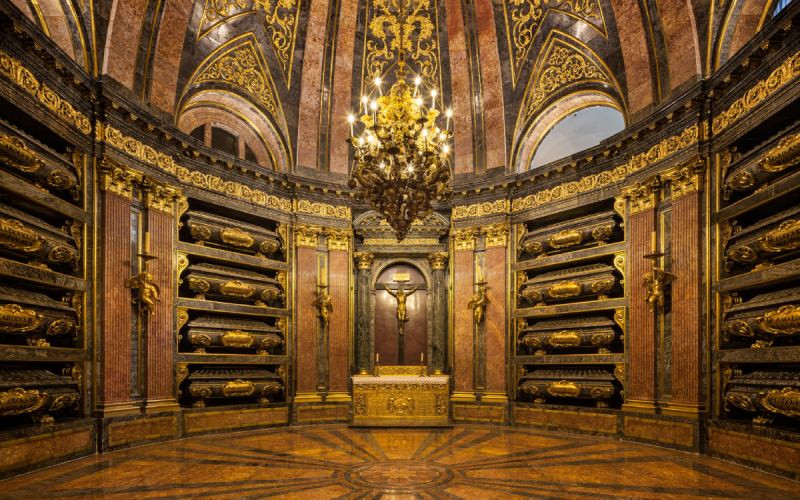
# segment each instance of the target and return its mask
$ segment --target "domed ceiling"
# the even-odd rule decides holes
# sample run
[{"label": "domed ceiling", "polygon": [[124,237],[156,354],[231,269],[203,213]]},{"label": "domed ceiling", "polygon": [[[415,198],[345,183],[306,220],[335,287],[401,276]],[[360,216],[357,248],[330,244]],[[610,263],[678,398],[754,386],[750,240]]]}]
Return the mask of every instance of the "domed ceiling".
[{"label": "domed ceiling", "polygon": [[[393,81],[402,2],[390,0],[12,0],[15,6],[90,74],[112,81],[133,99],[140,100],[177,127],[208,144],[225,143],[237,153],[268,168],[322,178],[345,179],[349,166],[347,113],[358,109],[360,97],[378,74],[388,86]],[[532,168],[537,150],[551,130],[556,137],[547,148],[568,156],[587,141],[571,140],[570,133],[595,141],[615,133],[673,99],[719,67],[759,30],[775,9],[772,0],[407,0],[406,31],[412,34],[407,48],[410,73],[421,76],[454,109],[454,170],[457,177],[518,172]],[[581,113],[600,107],[611,111],[618,119],[598,119]],[[589,139],[587,124],[597,123],[597,132]]]}]

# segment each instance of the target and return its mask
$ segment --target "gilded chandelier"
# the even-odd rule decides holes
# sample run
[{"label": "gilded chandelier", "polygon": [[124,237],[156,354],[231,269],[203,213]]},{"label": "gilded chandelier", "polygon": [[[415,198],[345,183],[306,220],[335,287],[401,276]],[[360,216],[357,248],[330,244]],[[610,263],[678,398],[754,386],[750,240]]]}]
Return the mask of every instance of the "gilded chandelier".
[{"label": "gilded chandelier", "polygon": [[[357,198],[368,200],[373,209],[382,214],[395,231],[398,241],[405,237],[413,221],[426,216],[432,211],[432,201],[447,199],[451,195],[450,182],[451,175],[449,162],[450,152],[452,110],[448,109],[443,113],[436,106],[442,103],[435,88],[426,92],[421,77],[417,76],[412,85],[406,82],[405,50],[411,51],[411,41],[408,36],[414,16],[406,13],[406,7],[401,2],[396,25],[399,36],[396,45],[398,52],[395,74],[396,80],[387,93],[383,94],[381,86],[383,81],[380,75],[375,75],[371,92],[361,97],[358,121],[353,113],[347,117],[351,128],[351,137],[347,140],[354,148],[354,164],[349,186],[358,190]],[[445,123],[444,129],[439,126],[442,113]],[[427,93],[430,101],[422,96]]]}]

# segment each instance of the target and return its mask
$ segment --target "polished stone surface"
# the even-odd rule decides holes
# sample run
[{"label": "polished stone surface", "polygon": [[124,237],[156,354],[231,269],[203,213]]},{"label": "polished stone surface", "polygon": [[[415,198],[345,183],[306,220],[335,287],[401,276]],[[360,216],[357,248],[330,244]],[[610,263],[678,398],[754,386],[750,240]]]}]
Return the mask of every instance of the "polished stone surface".
[{"label": "polished stone surface", "polygon": [[225,498],[383,498],[387,499],[548,497],[553,498],[609,497],[638,498],[797,498],[800,484],[715,459],[653,447],[599,438],[503,427],[459,426],[448,429],[352,429],[342,425],[285,428],[190,438],[89,457],[0,482],[0,498],[181,498],[202,497]]}]

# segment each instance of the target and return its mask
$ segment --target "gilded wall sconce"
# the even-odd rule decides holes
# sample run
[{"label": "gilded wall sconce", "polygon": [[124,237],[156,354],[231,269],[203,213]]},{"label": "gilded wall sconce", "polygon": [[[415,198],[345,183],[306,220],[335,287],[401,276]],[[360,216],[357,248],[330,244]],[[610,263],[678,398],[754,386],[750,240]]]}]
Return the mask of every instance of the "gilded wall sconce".
[{"label": "gilded wall sconce", "polygon": [[653,231],[651,242],[651,253],[643,256],[652,261],[652,270],[643,276],[643,284],[646,290],[646,295],[645,300],[649,307],[650,311],[663,311],[666,298],[666,288],[677,276],[666,271],[656,262],[666,254],[656,251],[656,233]]},{"label": "gilded wall sconce", "polygon": [[483,281],[476,284],[478,288],[477,292],[473,296],[467,307],[473,310],[473,318],[476,325],[482,324],[485,314],[485,308],[489,301],[486,292],[487,286],[486,288],[487,282]]},{"label": "gilded wall sconce", "polygon": [[124,286],[128,288],[137,290],[137,295],[136,299],[139,307],[139,313],[142,315],[153,313],[155,309],[156,303],[160,301],[160,288],[155,282],[153,276],[148,270],[148,262],[157,258],[150,253],[150,233],[146,232],[144,236],[144,252],[137,255],[144,260],[143,270],[139,273],[129,278],[125,281]]},{"label": "gilded wall sconce", "polygon": [[318,316],[321,320],[324,328],[329,327],[330,315],[333,311],[332,298],[327,292],[327,285],[318,285],[318,289],[316,293],[317,297],[312,303],[313,306],[317,308]]}]

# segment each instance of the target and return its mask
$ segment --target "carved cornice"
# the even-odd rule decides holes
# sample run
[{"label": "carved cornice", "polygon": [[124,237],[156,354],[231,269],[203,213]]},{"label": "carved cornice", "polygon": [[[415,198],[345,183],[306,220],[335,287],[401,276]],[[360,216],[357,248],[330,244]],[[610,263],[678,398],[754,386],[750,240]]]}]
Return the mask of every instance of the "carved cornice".
[{"label": "carved cornice", "polygon": [[370,270],[373,264],[374,260],[374,254],[370,252],[355,252],[354,257],[358,270]]},{"label": "carved cornice", "polygon": [[327,246],[330,251],[349,251],[350,242],[352,235],[350,230],[335,229],[327,228],[324,231],[327,241]]},{"label": "carved cornice", "polygon": [[499,247],[507,247],[509,235],[510,226],[507,222],[502,222],[487,226],[482,228],[481,231],[486,237],[486,248]]},{"label": "carved cornice", "polygon": [[104,191],[111,192],[126,198],[131,199],[133,195],[133,188],[135,184],[141,183],[143,176],[140,172],[130,169],[113,161],[106,157],[104,157],[101,162],[100,170],[101,178],[101,187]]},{"label": "carved cornice", "polygon": [[503,215],[508,214],[511,206],[510,200],[504,199],[489,201],[475,204],[459,206],[454,206],[452,213],[452,220],[458,220],[471,218],[475,218],[493,215]]},{"label": "carved cornice", "polygon": [[789,57],[778,67],[771,72],[769,76],[759,81],[739,98],[732,103],[726,110],[714,117],[712,124],[712,130],[714,134],[719,134],[731,126],[748,113],[794,80],[800,73],[800,50]]},{"label": "carved cornice", "polygon": [[630,213],[631,215],[648,210],[654,209],[658,203],[659,199],[660,183],[656,177],[647,181],[623,188],[622,194],[630,202]]},{"label": "carved cornice", "polygon": [[665,159],[697,143],[699,135],[699,129],[696,123],[684,129],[681,133],[666,138],[643,153],[634,156],[626,163],[609,170],[587,176],[576,181],[567,182],[512,201],[512,212],[516,213],[538,207],[623,182],[629,175]]},{"label": "carved cornice", "polygon": [[5,52],[0,50],[0,73],[15,85],[29,94],[41,104],[85,135],[91,135],[91,122],[88,116],[79,111],[67,101],[59,96],[47,85],[41,82],[18,60],[12,57]]},{"label": "carved cornice", "polygon": [[436,252],[428,255],[428,259],[433,270],[445,270],[447,267],[448,253],[444,252]]},{"label": "carved cornice", "polygon": [[328,218],[339,219],[350,221],[352,216],[350,207],[346,206],[336,206],[320,202],[315,202],[308,200],[299,199],[294,201],[293,207],[295,213],[311,215]]},{"label": "carved cornice", "polygon": [[688,164],[668,170],[662,176],[662,181],[669,181],[671,190],[672,198],[676,199],[701,190],[702,186],[705,169],[705,163],[703,159],[698,158]]},{"label": "carved cornice", "polygon": [[322,232],[322,228],[318,226],[300,224],[295,227],[296,245],[299,247],[303,247],[316,248],[318,243],[318,237]]},{"label": "carved cornice", "polygon": [[388,246],[434,246],[441,245],[438,238],[423,238],[406,238],[401,241],[397,241],[396,238],[364,238],[363,246],[375,246],[379,247]]},{"label": "carved cornice", "polygon": [[110,125],[98,121],[96,131],[96,140],[104,142],[127,155],[170,174],[175,175],[177,166],[172,157],[166,154],[162,153],[134,138],[124,135],[121,131]]},{"label": "carved cornice", "polygon": [[150,209],[157,210],[171,214],[173,212],[173,208],[181,203],[182,196],[180,191],[173,187],[148,181],[146,181],[143,186],[146,206]]},{"label": "carved cornice", "polygon": [[478,232],[477,228],[463,228],[453,230],[451,234],[453,241],[455,251],[474,250],[475,246],[475,238]]}]

